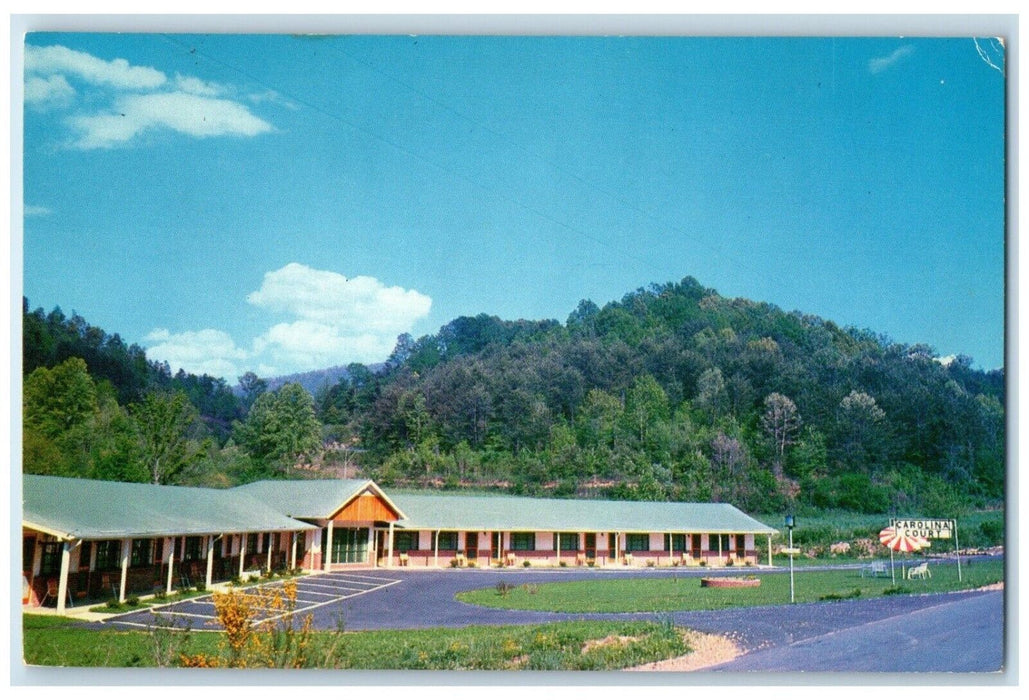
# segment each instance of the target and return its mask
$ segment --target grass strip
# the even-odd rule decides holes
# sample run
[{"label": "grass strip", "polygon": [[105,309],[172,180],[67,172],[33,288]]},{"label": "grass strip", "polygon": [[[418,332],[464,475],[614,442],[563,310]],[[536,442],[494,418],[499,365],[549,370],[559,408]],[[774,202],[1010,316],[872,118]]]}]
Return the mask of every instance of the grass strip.
[{"label": "grass strip", "polygon": [[[605,579],[526,585],[511,585],[505,592],[502,585],[459,593],[456,598],[462,602],[495,608],[572,613],[614,613],[720,609],[789,603],[789,573],[756,574],[762,584],[755,588],[702,588],[698,577],[631,578]],[[1003,561],[990,560],[963,567],[962,581],[958,582],[956,565],[930,564],[931,579],[902,580],[902,565],[896,567],[897,583],[889,577],[876,578],[862,577],[859,570],[839,570],[821,571],[799,570],[795,572],[795,596],[798,603],[904,593],[933,593],[976,588],[1003,581]],[[717,575],[731,575],[732,571],[720,570]]]},{"label": "grass strip", "polygon": [[[311,668],[387,670],[615,670],[684,655],[690,651],[683,638],[683,631],[668,622],[618,622],[574,621],[529,626],[473,627],[446,629],[361,631],[339,635],[331,632],[314,633],[308,657]],[[218,654],[222,635],[173,632],[162,630],[121,631],[88,629],[67,618],[26,615],[24,619],[24,657],[27,664],[50,666],[105,667],[152,667],[177,665],[180,654]]]}]

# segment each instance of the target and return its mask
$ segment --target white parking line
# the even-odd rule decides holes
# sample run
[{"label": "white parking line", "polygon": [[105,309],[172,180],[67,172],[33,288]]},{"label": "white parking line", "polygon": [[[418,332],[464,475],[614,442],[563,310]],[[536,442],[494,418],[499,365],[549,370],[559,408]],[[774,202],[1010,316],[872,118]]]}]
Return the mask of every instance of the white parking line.
[{"label": "white parking line", "polygon": [[[400,583],[403,579],[389,579],[381,577],[361,576],[350,574],[341,575],[326,574],[296,579],[298,596],[295,602],[302,605],[291,611],[285,611],[273,616],[261,617],[251,623],[255,626],[277,620],[287,616],[299,614],[356,597]],[[177,611],[170,608],[179,605],[196,605],[214,609],[213,596],[208,595],[197,598],[174,602],[150,608],[155,617],[172,617],[195,618],[206,620],[217,620],[216,614],[203,614]],[[260,585],[250,590],[251,595],[257,590],[263,592],[273,591],[282,588],[281,581]],[[143,627],[156,626],[151,623],[124,622],[114,619],[113,623]],[[310,600],[306,596],[326,597],[326,600]],[[259,607],[259,611],[269,611],[269,607]]]}]

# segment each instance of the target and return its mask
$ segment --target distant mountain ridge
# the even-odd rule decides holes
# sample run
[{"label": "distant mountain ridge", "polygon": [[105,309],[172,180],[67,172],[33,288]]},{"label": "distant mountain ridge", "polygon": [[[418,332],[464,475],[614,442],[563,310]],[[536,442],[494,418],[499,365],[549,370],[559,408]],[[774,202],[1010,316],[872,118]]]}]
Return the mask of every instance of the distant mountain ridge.
[{"label": "distant mountain ridge", "polygon": [[[269,391],[274,391],[288,383],[294,383],[299,384],[313,396],[338,384],[341,379],[350,379],[350,374],[345,366],[334,366],[328,368],[270,378],[265,379]],[[374,373],[378,373],[383,366],[382,362],[365,366]],[[232,389],[238,394],[242,393],[238,385]]]}]

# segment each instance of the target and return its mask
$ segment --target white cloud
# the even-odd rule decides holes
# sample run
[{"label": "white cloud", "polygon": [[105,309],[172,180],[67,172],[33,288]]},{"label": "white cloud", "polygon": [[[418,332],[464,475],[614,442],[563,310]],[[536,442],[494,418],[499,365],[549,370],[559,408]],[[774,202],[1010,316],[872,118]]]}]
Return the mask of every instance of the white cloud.
[{"label": "white cloud", "polygon": [[74,89],[63,75],[52,75],[47,77],[33,76],[27,77],[24,84],[24,99],[26,103],[37,105],[47,104],[62,105],[70,104],[75,95]]},{"label": "white cloud", "polygon": [[395,346],[396,336],[371,333],[347,333],[334,326],[307,320],[301,320],[290,323],[277,324],[254,341],[255,352],[265,356],[277,366],[296,368],[290,371],[301,371],[322,368],[352,362],[371,363],[384,361]]},{"label": "white cloud", "polygon": [[148,358],[157,361],[167,361],[173,372],[179,369],[196,374],[206,374],[216,377],[222,377],[231,383],[241,374],[240,363],[248,359],[250,353],[236,346],[231,336],[221,330],[207,329],[194,332],[172,333],[165,329],[156,329],[145,337]]},{"label": "white cloud", "polygon": [[[165,130],[195,138],[226,136],[251,137],[273,130],[269,123],[254,114],[244,102],[232,99],[233,87],[177,73],[172,80],[155,68],[132,65],[122,57],[109,61],[56,44],[56,46],[25,46],[25,102],[39,106],[71,108],[64,121],[75,133],[67,145],[82,149],[110,148],[126,144],[145,132]],[[81,103],[91,105],[88,112],[76,108],[76,99],[83,84]]]},{"label": "white cloud", "polygon": [[139,90],[158,88],[168,80],[163,72],[149,67],[131,66],[125,59],[117,58],[111,61],[106,61],[84,52],[76,51],[60,45],[41,47],[27,45],[25,49],[24,62],[26,73],[50,75],[58,74],[73,75],[92,84],[109,86],[120,89]]},{"label": "white cloud", "polygon": [[868,70],[873,74],[877,74],[883,72],[914,53],[914,47],[910,45],[905,45],[897,49],[887,56],[871,59],[868,64]]},{"label": "white cloud", "polygon": [[431,298],[416,291],[386,286],[375,278],[363,276],[348,278],[338,273],[313,269],[298,263],[291,263],[280,269],[266,273],[260,289],[248,296],[247,300],[255,306],[294,315],[301,319],[320,323],[343,331],[398,335],[409,330],[415,321],[427,315],[431,307]]},{"label": "white cloud", "polygon": [[175,81],[175,85],[179,91],[210,97],[216,97],[225,93],[226,89],[216,83],[206,82],[195,77],[176,74]]},{"label": "white cloud", "polygon": [[272,312],[286,314],[290,319],[273,325],[253,339],[250,350],[241,349],[226,332],[211,329],[195,332],[172,333],[165,329],[157,329],[147,336],[147,356],[193,373],[206,373],[233,381],[245,371],[254,370],[263,378],[356,362],[368,364],[386,360],[393,349],[398,335],[411,331],[415,322],[428,314],[432,302],[429,297],[416,291],[387,286],[372,277],[347,278],[339,273],[314,269],[298,263],[290,263],[282,268],[265,274],[261,287],[246,298],[249,303]]},{"label": "white cloud", "polygon": [[115,113],[73,116],[68,121],[80,135],[73,145],[82,149],[105,148],[124,143],[146,130],[167,129],[194,137],[231,136],[252,136],[272,130],[271,126],[240,104],[227,100],[180,92],[145,95],[130,95],[122,97],[115,103]]}]

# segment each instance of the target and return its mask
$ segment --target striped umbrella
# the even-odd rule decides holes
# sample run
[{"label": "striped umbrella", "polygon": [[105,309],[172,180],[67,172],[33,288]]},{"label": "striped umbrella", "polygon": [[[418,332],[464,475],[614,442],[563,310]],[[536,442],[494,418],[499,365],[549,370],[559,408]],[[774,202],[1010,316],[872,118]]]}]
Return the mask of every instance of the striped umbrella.
[{"label": "striped umbrella", "polygon": [[910,536],[900,533],[894,527],[890,526],[880,531],[879,535],[880,543],[894,551],[903,552],[916,552],[931,545],[926,538],[917,536]]}]

